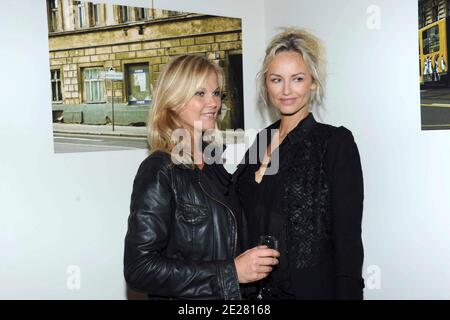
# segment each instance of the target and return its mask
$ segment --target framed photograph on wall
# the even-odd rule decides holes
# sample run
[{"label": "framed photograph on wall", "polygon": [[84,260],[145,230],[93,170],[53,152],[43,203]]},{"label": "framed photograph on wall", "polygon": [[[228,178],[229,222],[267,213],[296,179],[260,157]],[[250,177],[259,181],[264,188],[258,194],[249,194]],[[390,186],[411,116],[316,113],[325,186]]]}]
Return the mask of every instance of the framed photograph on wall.
[{"label": "framed photograph on wall", "polygon": [[450,130],[450,80],[449,76],[450,22],[450,0],[418,0],[418,9],[419,29],[418,33],[419,43],[419,50],[421,109],[421,122],[422,130]]},{"label": "framed photograph on wall", "polygon": [[221,109],[218,119],[218,125],[221,130],[232,129],[244,129],[242,58],[242,24],[239,18],[215,16],[204,14],[160,9],[151,7],[145,8],[75,0],[46,0],[47,6],[49,49],[49,85],[52,93],[51,108],[53,123],[55,153],[117,150],[141,148],[147,148],[146,138],[147,132],[146,128],[148,113],[152,105],[152,94],[160,73],[171,58],[183,54],[196,54],[205,56],[222,67],[226,76]]}]

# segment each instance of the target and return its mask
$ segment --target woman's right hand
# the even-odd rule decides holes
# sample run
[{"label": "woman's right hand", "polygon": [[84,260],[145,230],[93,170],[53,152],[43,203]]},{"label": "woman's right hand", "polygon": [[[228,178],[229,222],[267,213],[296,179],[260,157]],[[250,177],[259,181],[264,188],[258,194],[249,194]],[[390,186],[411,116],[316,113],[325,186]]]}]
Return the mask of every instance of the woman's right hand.
[{"label": "woman's right hand", "polygon": [[273,267],[279,263],[278,259],[277,259],[280,255],[280,253],[274,249],[270,249],[266,246],[257,246],[246,251],[234,259],[235,264],[237,272],[238,278],[239,283],[245,283],[254,282],[262,279],[266,277],[272,271]]}]

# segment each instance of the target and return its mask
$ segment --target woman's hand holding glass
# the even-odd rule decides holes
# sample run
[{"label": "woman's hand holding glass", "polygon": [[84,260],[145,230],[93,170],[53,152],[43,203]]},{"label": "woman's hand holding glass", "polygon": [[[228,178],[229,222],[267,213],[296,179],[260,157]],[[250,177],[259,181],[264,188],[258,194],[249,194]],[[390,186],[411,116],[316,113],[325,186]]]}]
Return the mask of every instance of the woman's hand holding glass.
[{"label": "woman's hand holding glass", "polygon": [[267,277],[272,270],[274,266],[278,265],[279,261],[278,258],[280,254],[277,250],[269,248],[267,245],[262,245],[249,249],[234,259],[237,272],[239,283],[246,283],[258,281]]}]

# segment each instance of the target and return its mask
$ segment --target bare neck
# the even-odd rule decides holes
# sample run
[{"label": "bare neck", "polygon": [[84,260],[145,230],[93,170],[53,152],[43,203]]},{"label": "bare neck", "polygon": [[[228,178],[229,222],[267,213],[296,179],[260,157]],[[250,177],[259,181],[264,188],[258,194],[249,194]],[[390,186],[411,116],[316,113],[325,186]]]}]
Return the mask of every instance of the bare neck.
[{"label": "bare neck", "polygon": [[299,123],[309,115],[308,109],[306,107],[305,112],[300,112],[296,114],[292,115],[281,115],[281,120],[279,130],[279,135],[281,140],[283,140]]}]

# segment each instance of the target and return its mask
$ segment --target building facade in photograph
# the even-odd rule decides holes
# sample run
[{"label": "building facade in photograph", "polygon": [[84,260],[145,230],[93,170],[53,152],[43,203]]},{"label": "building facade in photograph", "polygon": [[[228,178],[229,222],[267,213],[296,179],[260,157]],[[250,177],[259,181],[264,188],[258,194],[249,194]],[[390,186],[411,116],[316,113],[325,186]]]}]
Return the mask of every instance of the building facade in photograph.
[{"label": "building facade in photograph", "polygon": [[[149,106],[151,107],[153,89],[159,74],[170,59],[174,56],[187,53],[204,55],[224,68],[226,76],[226,87],[219,122],[221,128],[243,128],[242,55],[242,38],[241,19],[165,10],[69,0],[46,0],[48,13],[50,69],[50,80],[52,91],[52,102],[53,118],[55,122],[94,124],[109,124],[112,119],[112,101],[114,105],[114,123],[120,125],[146,125]],[[105,74],[114,73],[119,77],[115,80],[105,79]]]},{"label": "building facade in photograph", "polygon": [[447,17],[450,15],[450,11],[449,0],[418,0],[419,8],[419,29],[420,29],[430,24]]}]

